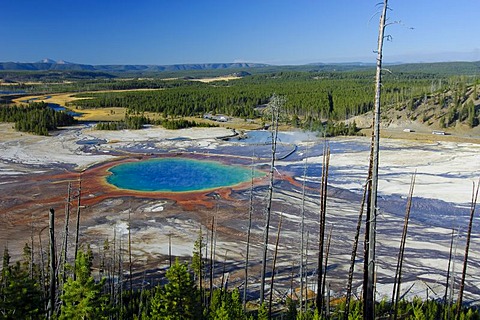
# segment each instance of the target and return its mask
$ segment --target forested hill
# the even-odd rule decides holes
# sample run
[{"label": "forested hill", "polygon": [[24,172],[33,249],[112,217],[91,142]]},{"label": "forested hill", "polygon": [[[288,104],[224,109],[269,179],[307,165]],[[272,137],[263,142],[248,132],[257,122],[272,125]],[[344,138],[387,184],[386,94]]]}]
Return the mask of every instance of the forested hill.
[{"label": "forested hill", "polygon": [[[131,73],[136,74],[190,71],[241,70],[249,69],[261,72],[296,71],[347,71],[373,69],[374,64],[359,63],[315,63],[303,65],[272,65],[257,63],[211,63],[189,64],[159,65],[93,65],[73,63],[46,59],[41,61],[32,63],[16,62],[0,62],[0,71],[83,71],[113,73]],[[449,75],[480,75],[480,61],[471,62],[463,61],[457,62],[415,63],[407,63],[385,64],[386,68],[399,72],[410,72],[434,74]]]},{"label": "forested hill", "polygon": [[62,62],[64,61],[57,62],[47,59],[48,60],[32,63],[10,62],[0,62],[0,70],[11,71],[57,71],[61,70],[70,71],[92,71],[115,72],[132,72],[136,71],[141,72],[151,72],[174,71],[197,70],[233,69],[246,68],[266,67],[266,64],[250,63],[216,63],[194,64],[157,65],[92,65],[72,63]]}]

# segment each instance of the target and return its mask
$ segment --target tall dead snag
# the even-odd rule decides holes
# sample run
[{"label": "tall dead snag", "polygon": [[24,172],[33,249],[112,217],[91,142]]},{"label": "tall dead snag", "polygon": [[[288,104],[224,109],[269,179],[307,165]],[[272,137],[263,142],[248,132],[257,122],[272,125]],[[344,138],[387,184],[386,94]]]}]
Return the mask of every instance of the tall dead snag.
[{"label": "tall dead snag", "polygon": [[281,213],[279,222],[275,248],[273,262],[272,270],[271,283],[269,299],[269,309],[268,311],[269,319],[271,318],[272,310],[273,293],[274,285],[274,280],[276,269],[276,263],[278,252],[278,247],[279,243],[282,224],[283,216]]},{"label": "tall dead snag", "polygon": [[118,255],[119,253],[118,262],[118,280],[119,278],[118,284],[118,289],[119,287],[118,295],[119,313],[120,315],[123,311],[123,302],[124,304],[123,298],[124,294],[123,293],[124,284],[123,257],[122,236],[123,236],[121,231],[120,230],[119,241],[119,250]]},{"label": "tall dead snag", "polygon": [[213,250],[214,242],[214,232],[215,220],[215,216],[213,216],[212,219],[211,227],[210,248],[210,258],[209,269],[210,267],[209,274],[209,291],[210,289],[209,296],[209,303],[211,303],[213,296],[213,273],[214,253],[214,248]]},{"label": "tall dead snag", "polygon": [[[226,248],[225,253],[223,264],[222,274],[220,292],[221,292],[221,296],[222,298],[227,291],[228,287],[227,288],[229,274],[226,278],[225,276],[226,270],[226,263],[228,256],[228,248],[227,250]],[[222,300],[222,299],[223,298],[219,299]]]},{"label": "tall dead snag", "polygon": [[470,218],[467,235],[465,253],[463,267],[462,275],[457,302],[456,319],[459,320],[462,306],[465,281],[466,276],[468,259],[470,243],[472,227],[473,223],[473,219],[478,196],[480,183],[480,178],[475,190],[475,183],[473,183],[472,198],[470,212]]},{"label": "tall dead snag", "polygon": [[131,235],[131,202],[130,204],[130,208],[128,212],[128,246],[129,266],[129,281],[130,297],[133,297],[133,284],[132,273],[133,275],[132,266],[133,268],[132,259],[132,254]]},{"label": "tall dead snag", "polygon": [[[116,273],[117,259],[116,253],[117,241],[117,230],[116,226],[114,226],[113,231],[113,238],[112,255],[111,264],[112,262],[111,269],[111,279],[116,279],[117,275]],[[111,281],[111,301],[112,305],[116,306],[117,304],[116,285],[116,281]]]},{"label": "tall dead snag", "polygon": [[397,320],[398,310],[398,305],[400,297],[400,293],[402,270],[404,253],[408,228],[409,219],[411,208],[414,186],[415,184],[416,172],[412,177],[407,204],[404,222],[397,263],[396,270],[393,287],[392,298],[391,304],[393,308],[393,319]]},{"label": "tall dead snag", "polygon": [[70,215],[71,193],[71,184],[69,181],[67,188],[67,195],[65,207],[65,213],[64,236],[61,251],[61,259],[60,266],[62,274],[62,285],[66,282],[67,264],[68,245],[69,225]]},{"label": "tall dead snag", "polygon": [[[322,297],[325,297],[325,291],[327,286],[326,283],[327,272],[328,262],[330,247],[331,239],[333,230],[333,226],[332,224],[329,234],[327,242],[325,257],[325,261],[323,275],[322,274],[323,279],[322,284],[322,289],[321,293]],[[325,319],[329,319],[330,315],[329,314],[329,306],[330,308],[329,302],[329,298],[327,297],[327,300],[325,308]],[[328,291],[327,296],[330,296],[329,295],[329,289],[327,289]]]},{"label": "tall dead snag", "polygon": [[363,269],[363,282],[362,286],[363,296],[363,311],[365,315],[366,310],[367,288],[369,280],[368,275],[369,256],[368,247],[370,231],[370,225],[371,217],[370,219],[371,209],[371,205],[370,201],[372,190],[372,179],[373,157],[374,129],[372,130],[371,141],[371,146],[369,162],[369,168],[367,177],[366,192],[366,209],[365,226],[364,247],[363,258],[364,256]]},{"label": "tall dead snag", "polygon": [[253,197],[254,175],[254,153],[252,156],[251,179],[250,193],[249,208],[248,224],[247,235],[247,242],[245,262],[244,278],[245,280],[243,295],[243,308],[246,313],[247,292],[248,288],[248,276],[249,256],[250,246],[251,228],[252,224],[253,204]]},{"label": "tall dead snag", "polygon": [[270,176],[270,180],[267,199],[267,203],[265,213],[265,225],[264,232],[263,251],[261,273],[260,298],[260,304],[264,303],[265,293],[265,286],[266,270],[268,247],[269,233],[271,212],[273,195],[274,173],[275,168],[276,152],[278,132],[279,116],[279,112],[285,101],[285,99],[274,94],[271,99],[269,104],[272,112],[272,128],[271,143],[272,153],[270,170],[269,174]]},{"label": "tall dead snag", "polygon": [[317,282],[316,303],[316,307],[320,315],[323,311],[323,294],[324,290],[323,279],[324,249],[325,235],[326,213],[327,194],[328,176],[328,169],[329,165],[330,153],[329,147],[325,144],[323,152],[322,169],[321,183],[320,202],[319,226],[318,255],[318,273]]},{"label": "tall dead snag", "polygon": [[[81,174],[79,177],[78,195],[77,200],[76,225],[75,238],[74,261],[76,261],[78,252],[79,240],[79,234],[80,220],[81,200]],[[74,270],[73,275],[75,281],[76,278],[75,266],[76,264],[74,262]]]},{"label": "tall dead snag", "polygon": [[43,245],[42,244],[42,238],[41,233],[49,226],[45,226],[45,227],[41,229],[38,235],[39,244],[40,256],[40,267],[41,265],[40,273],[40,277],[42,285],[42,294],[43,300],[45,304],[45,308],[43,309],[47,310],[47,306],[49,301],[48,298],[48,291],[46,287],[47,286],[46,273],[45,261]]},{"label": "tall dead snag", "polygon": [[306,182],[307,167],[308,153],[308,144],[306,150],[306,156],[304,166],[303,176],[302,191],[301,217],[300,233],[301,237],[300,250],[300,257],[299,255],[300,260],[299,264],[300,268],[299,272],[300,274],[300,297],[299,295],[300,307],[301,313],[303,313],[303,302],[304,296],[303,298],[304,284],[304,250],[305,252],[304,243],[304,236],[305,214],[305,204]]},{"label": "tall dead snag", "polygon": [[379,26],[378,43],[376,67],[375,95],[374,108],[373,137],[372,153],[373,157],[372,166],[372,187],[369,201],[370,205],[370,220],[368,238],[367,261],[368,265],[365,297],[364,316],[366,320],[373,320],[375,317],[375,250],[376,226],[377,208],[378,173],[379,159],[380,122],[381,83],[382,61],[382,54],[385,28],[386,24],[386,16],[388,4],[388,0],[384,0],[382,12],[380,17]]},{"label": "tall dead snag", "polygon": [[306,234],[305,253],[305,266],[304,270],[305,282],[305,290],[304,294],[305,294],[304,298],[305,302],[303,306],[303,312],[305,312],[307,311],[308,291],[308,283],[309,285],[308,278],[308,266],[309,260],[308,262],[309,254],[309,230],[307,230]]},{"label": "tall dead snag", "polygon": [[200,224],[198,237],[194,244],[193,250],[192,261],[191,263],[194,274],[194,279],[197,283],[198,280],[198,285],[200,296],[200,303],[203,309],[204,303],[204,297],[203,278],[204,274],[203,270],[204,266],[203,261],[203,251],[204,243],[202,231],[202,227]]},{"label": "tall dead snag", "polygon": [[352,250],[348,278],[346,294],[345,307],[344,320],[348,320],[349,308],[349,303],[350,305],[352,287],[354,270],[355,264],[356,254],[358,246],[358,242],[361,228],[361,225],[364,208],[367,191],[367,185],[365,185],[359,214],[357,222],[356,232],[355,235]]},{"label": "tall dead snag", "polygon": [[443,300],[444,306],[444,313],[445,319],[449,319],[450,307],[450,300],[448,299],[448,295],[449,291],[448,291],[450,279],[450,274],[452,258],[454,239],[455,230],[456,229],[452,228],[451,238],[449,254],[449,258],[447,268],[447,272],[445,286],[445,292]]},{"label": "tall dead snag", "polygon": [[49,256],[50,260],[49,273],[49,286],[50,284],[49,293],[49,300],[47,308],[47,318],[51,319],[54,315],[56,296],[56,265],[55,242],[55,234],[54,221],[55,211],[51,207],[49,215],[49,236],[50,240],[49,247]]},{"label": "tall dead snag", "polygon": [[172,257],[172,243],[171,238],[172,234],[170,232],[168,235],[168,240],[169,238],[168,242],[169,246],[168,245],[169,250],[168,248],[169,255],[168,253],[169,259],[169,267],[173,266],[172,265],[173,258]]}]

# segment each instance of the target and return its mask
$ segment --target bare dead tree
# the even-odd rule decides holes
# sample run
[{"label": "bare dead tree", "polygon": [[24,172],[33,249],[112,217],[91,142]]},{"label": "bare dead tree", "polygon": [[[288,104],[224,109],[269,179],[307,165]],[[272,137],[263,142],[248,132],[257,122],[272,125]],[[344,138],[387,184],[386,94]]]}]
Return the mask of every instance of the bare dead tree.
[{"label": "bare dead tree", "polygon": [[272,110],[272,130],[271,141],[272,155],[269,175],[270,177],[270,181],[268,190],[267,203],[265,213],[265,225],[264,232],[263,251],[261,273],[260,298],[260,304],[264,303],[265,293],[265,286],[266,270],[268,247],[270,222],[274,184],[274,175],[276,155],[277,140],[278,134],[279,114],[281,106],[283,106],[285,99],[274,94],[271,99],[269,104]]},{"label": "bare dead tree", "polygon": [[273,292],[274,288],[274,281],[276,269],[276,262],[278,254],[278,247],[279,243],[282,224],[283,216],[283,214],[280,214],[280,218],[278,226],[277,236],[275,246],[275,247],[272,270],[271,282],[269,300],[269,309],[268,314],[270,319],[271,318],[272,310]]},{"label": "bare dead tree", "polygon": [[213,216],[212,219],[211,228],[210,247],[210,271],[209,288],[210,300],[209,298],[210,303],[211,303],[213,295],[213,272],[214,248],[213,250],[214,242],[214,230],[215,220],[215,216]]},{"label": "bare dead tree", "polygon": [[329,147],[325,143],[323,151],[322,170],[321,183],[320,202],[319,225],[318,253],[318,273],[317,282],[316,303],[316,307],[320,315],[323,311],[323,281],[324,250],[325,235],[326,213],[327,196],[328,178],[328,171],[330,155],[330,151]]},{"label": "bare dead tree", "polygon": [[413,192],[415,184],[416,172],[415,172],[412,177],[407,203],[405,216],[404,223],[400,245],[395,275],[393,287],[392,299],[391,304],[393,308],[393,319],[397,320],[398,314],[398,305],[400,297],[400,292],[402,272],[403,260],[405,248],[410,214],[413,196]]},{"label": "bare dead tree", "polygon": [[[145,267],[143,274],[141,286],[140,293],[138,310],[137,319],[142,319],[142,315],[143,303],[143,297],[145,289],[145,285],[146,279],[145,281],[146,275],[146,269]],[[201,249],[200,250],[201,252]]]},{"label": "bare dead tree", "polygon": [[169,257],[169,267],[173,266],[172,265],[172,245],[171,238],[172,234],[170,232],[168,235],[169,247],[168,246]]},{"label": "bare dead tree", "polygon": [[365,185],[358,217],[356,231],[352,248],[349,272],[348,275],[347,287],[346,294],[345,307],[344,320],[348,320],[349,308],[351,297],[353,279],[355,263],[356,256],[358,245],[358,243],[361,227],[362,218],[363,214],[367,191],[368,185],[367,187],[368,181]]},{"label": "bare dead tree", "polygon": [[291,272],[290,279],[290,292],[291,298],[293,301],[294,293],[296,296],[296,293],[294,291],[293,285],[294,275],[295,262],[292,260]]},{"label": "bare dead tree", "polygon": [[123,311],[123,297],[124,281],[123,258],[122,233],[120,233],[119,240],[119,246],[118,255],[119,253],[118,262],[118,276],[119,282],[118,280],[119,288],[118,300],[119,304],[119,313],[121,317],[121,315]]},{"label": "bare dead tree", "polygon": [[371,142],[371,146],[369,162],[369,166],[367,182],[366,187],[366,210],[365,225],[364,246],[364,250],[363,255],[364,259],[363,266],[363,282],[362,286],[363,306],[363,310],[364,314],[366,313],[367,303],[366,305],[367,293],[367,288],[369,284],[369,267],[368,269],[369,261],[369,250],[370,228],[371,216],[370,218],[371,210],[371,202],[370,202],[372,190],[372,180],[373,158],[373,150],[374,136],[374,132],[372,129]]},{"label": "bare dead tree", "polygon": [[448,300],[448,290],[450,278],[450,274],[452,258],[454,239],[455,228],[452,228],[451,240],[450,244],[449,257],[447,268],[447,272],[445,286],[445,292],[443,300],[444,304],[444,318],[447,319],[449,318],[449,308],[450,304]]},{"label": "bare dead tree", "polygon": [[[197,242],[198,244],[198,262],[195,262],[195,257],[196,253],[194,251],[194,254],[192,258],[192,265],[198,263],[198,274],[199,290],[201,299],[200,303],[202,308],[204,307],[204,293],[203,282],[204,272],[203,253],[202,251],[204,244],[202,228],[202,225],[200,225],[199,230],[199,234]],[[197,267],[194,267],[194,275],[195,273],[195,268]],[[194,249],[195,251],[195,246]]]},{"label": "bare dead tree", "polygon": [[42,232],[49,226],[45,226],[45,227],[41,229],[38,235],[39,241],[40,257],[41,271],[40,275],[43,286],[42,287],[43,299],[45,302],[45,306],[44,310],[47,310],[48,301],[48,291],[46,286],[47,282],[46,277],[46,269],[44,252],[42,242],[42,238],[41,236]]},{"label": "bare dead tree", "polygon": [[[328,262],[331,241],[331,240],[333,229],[333,224],[330,229],[329,235],[328,237],[325,255],[325,260],[324,271],[322,276],[323,278],[322,283],[322,287],[321,294],[323,298],[325,295],[326,285],[326,281]],[[328,320],[329,316],[329,301],[326,305],[325,310],[326,308],[325,315],[325,316]]]},{"label": "bare dead tree", "polygon": [[[217,219],[215,222],[214,228],[213,249],[213,253],[212,270],[212,274],[215,275],[215,270],[217,258],[216,256],[217,244],[218,233],[217,232]],[[218,206],[217,208],[217,214],[218,212]]]},{"label": "bare dead tree", "polygon": [[254,153],[252,156],[251,179],[250,193],[249,206],[248,222],[247,237],[247,242],[245,262],[244,281],[245,281],[243,295],[243,307],[245,313],[246,311],[247,294],[248,286],[248,270],[249,262],[250,242],[252,222],[252,216],[254,208],[253,207],[253,200],[254,172]]},{"label": "bare dead tree", "polygon": [[[74,259],[76,262],[78,252],[79,242],[79,229],[80,225],[81,195],[81,182],[82,182],[81,178],[82,176],[80,174],[79,179],[78,193],[77,202],[76,223],[75,240]],[[74,275],[74,280],[76,279],[75,270],[75,266],[74,266],[73,277]],[[73,264],[75,265],[76,263]]]},{"label": "bare dead tree", "polygon": [[[114,280],[117,275],[116,276],[117,259],[116,253],[117,243],[117,232],[116,227],[115,225],[113,229],[114,233],[113,235],[113,239],[112,266],[112,270],[111,275]],[[115,307],[117,304],[117,294],[116,290],[115,281],[111,281],[111,295],[112,303]]]},{"label": "bare dead tree", "polygon": [[303,281],[304,273],[304,245],[305,215],[305,205],[306,183],[307,164],[308,156],[308,144],[306,147],[306,155],[304,165],[302,188],[301,218],[300,231],[301,240],[300,241],[300,259],[299,263],[300,269],[299,267],[300,279],[300,296],[299,298],[301,311],[302,309],[303,300],[304,280]]},{"label": "bare dead tree", "polygon": [[54,315],[56,296],[56,264],[55,241],[55,228],[54,223],[55,211],[51,207],[49,215],[49,238],[50,236],[49,251],[50,264],[49,271],[49,286],[50,284],[49,293],[49,300],[47,308],[47,318],[51,319]]},{"label": "bare dead tree", "polygon": [[368,247],[367,251],[368,255],[367,264],[368,262],[367,283],[365,297],[365,306],[364,315],[366,320],[373,320],[375,317],[375,248],[376,228],[377,206],[378,173],[379,161],[380,120],[380,114],[382,74],[382,57],[385,26],[386,26],[386,17],[388,5],[388,0],[384,0],[379,23],[378,42],[376,69],[374,112],[372,153],[373,157],[372,166],[372,185],[370,197],[370,220],[368,237]]},{"label": "bare dead tree", "polygon": [[473,183],[472,198],[471,203],[470,214],[470,218],[467,235],[464,260],[462,274],[457,302],[456,315],[456,319],[459,320],[462,306],[464,289],[465,284],[465,280],[467,269],[469,251],[473,221],[477,200],[479,191],[480,183],[480,178],[475,189],[475,183]]},{"label": "bare dead tree", "polygon": [[221,287],[221,299],[219,300],[222,300],[222,297],[224,293],[225,293],[227,289],[226,286],[225,277],[226,265],[228,254],[228,249],[226,249],[224,258],[222,270]]},{"label": "bare dead tree", "polygon": [[133,275],[132,268],[132,254],[131,235],[131,202],[130,204],[130,208],[128,212],[128,246],[129,266],[129,281],[130,297],[133,297],[133,284],[132,273]]},{"label": "bare dead tree", "polygon": [[61,269],[62,275],[62,285],[66,282],[67,264],[68,243],[69,227],[70,212],[71,192],[71,184],[69,181],[67,188],[67,196],[65,206],[65,215],[64,232],[62,245],[61,250],[61,257],[59,265],[59,269]]},{"label": "bare dead tree", "polygon": [[305,266],[304,270],[305,276],[305,294],[304,296],[305,302],[303,305],[303,309],[305,310],[301,311],[306,313],[307,308],[308,296],[308,283],[309,285],[308,278],[309,280],[308,273],[308,268],[309,248],[309,241],[310,237],[309,234],[309,230],[307,230],[306,238],[305,255]]},{"label": "bare dead tree", "polygon": [[[208,227],[205,233],[206,238],[205,241],[205,264],[208,265],[209,265],[208,251],[209,238]],[[208,306],[208,301],[207,296],[204,291],[203,298],[203,306]],[[205,266],[204,280],[205,284],[207,281],[207,276],[209,279],[209,274],[207,274],[207,267]],[[206,284],[205,285],[206,287]]]},{"label": "bare dead tree", "polygon": [[34,224],[33,213],[32,211],[31,220],[31,225],[30,244],[31,248],[30,252],[29,271],[29,275],[30,279],[33,279],[34,259]]}]

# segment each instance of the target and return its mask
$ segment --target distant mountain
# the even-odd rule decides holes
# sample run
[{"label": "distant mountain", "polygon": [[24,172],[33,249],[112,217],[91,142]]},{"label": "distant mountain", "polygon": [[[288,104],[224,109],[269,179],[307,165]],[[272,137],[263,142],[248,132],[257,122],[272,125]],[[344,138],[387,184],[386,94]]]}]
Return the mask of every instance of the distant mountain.
[{"label": "distant mountain", "polygon": [[51,71],[49,70],[88,71],[117,72],[130,72],[134,71],[149,72],[174,71],[199,70],[235,69],[244,68],[255,68],[268,66],[267,64],[249,63],[217,63],[195,64],[156,65],[91,65],[79,64],[63,61],[64,60],[55,61],[51,59],[45,59],[33,63],[11,62],[0,62],[0,70],[9,71]]},{"label": "distant mountain", "polygon": [[37,62],[38,63],[48,63],[52,64],[56,63],[56,61],[48,58],[44,58],[46,59],[43,59]]},{"label": "distant mountain", "polygon": [[[0,71],[25,71],[50,72],[54,71],[59,72],[67,72],[108,73],[115,76],[130,75],[142,75],[150,73],[164,73],[166,74],[179,72],[191,74],[201,72],[225,74],[249,70],[248,73],[290,71],[327,72],[362,71],[363,70],[374,70],[375,65],[370,63],[355,62],[337,63],[314,63],[303,65],[272,65],[257,63],[215,63],[193,64],[155,65],[92,65],[73,63],[60,60],[56,61],[48,58],[40,61],[31,63],[13,62],[0,62]],[[400,63],[396,64],[386,64],[388,69],[394,72],[423,73],[445,75],[480,75],[480,61],[475,62],[448,62],[404,64]]]}]

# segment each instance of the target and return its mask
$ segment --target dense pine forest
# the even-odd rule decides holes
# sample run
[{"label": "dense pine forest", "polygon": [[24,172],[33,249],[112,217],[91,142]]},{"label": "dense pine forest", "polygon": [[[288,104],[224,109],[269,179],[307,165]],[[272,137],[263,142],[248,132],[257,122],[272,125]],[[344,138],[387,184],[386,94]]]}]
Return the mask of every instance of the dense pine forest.
[{"label": "dense pine forest", "polygon": [[[184,117],[201,117],[205,114],[221,114],[246,120],[261,118],[265,122],[269,120],[264,111],[273,93],[286,98],[280,120],[289,126],[315,131],[324,132],[326,136],[355,134],[358,128],[348,128],[351,118],[372,111],[374,95],[372,81],[374,70],[370,67],[345,67],[337,66],[338,70],[311,66],[306,70],[284,67],[274,71],[269,67],[247,69],[252,73],[236,72],[242,76],[230,81],[214,81],[206,83],[197,80],[212,74],[219,74],[219,70],[203,70],[191,71],[196,77],[187,76],[164,79],[162,73],[151,74],[151,78],[133,78],[105,77],[101,73],[96,79],[63,81],[61,76],[76,74],[80,71],[63,74],[58,70],[52,75],[58,82],[35,84],[2,85],[2,90],[24,90],[32,93],[45,94],[57,92],[81,92],[74,96],[81,99],[67,103],[69,108],[92,109],[120,107],[128,109],[128,118],[120,123],[103,123],[97,128],[110,130],[124,128],[139,129],[145,124],[158,124],[162,122],[171,127],[182,128],[164,120],[180,120]],[[415,109],[426,103],[440,110],[431,115],[412,115],[412,119],[427,122],[432,118],[439,122],[441,127],[448,127],[459,121],[473,127],[479,125],[480,109],[473,103],[477,98],[468,99],[470,91],[477,92],[478,80],[472,64],[436,64],[393,66],[383,75],[382,92],[384,120],[389,120],[388,109],[416,114]],[[11,75],[16,72],[5,72],[5,76]],[[29,72],[17,72],[23,76]],[[2,109],[9,103],[5,100]],[[35,132],[30,127],[26,131]],[[1,121],[7,121],[5,116]]]},{"label": "dense pine forest", "polygon": [[[245,118],[254,118],[259,116],[259,108],[268,103],[272,93],[286,97],[285,114],[287,120],[295,121],[296,117],[304,118],[306,122],[313,122],[322,119],[340,120],[370,111],[373,103],[372,73],[368,72],[334,73],[319,73],[281,72],[269,74],[247,76],[241,79],[232,81],[220,81],[213,83],[204,83],[185,80],[181,82],[174,81],[177,86],[172,86],[167,90],[111,93],[111,92],[94,94],[92,99],[83,99],[71,103],[80,108],[125,107],[138,113],[147,112],[154,112],[161,113],[166,117],[175,116],[195,116],[210,112]],[[432,81],[436,82],[431,75],[417,78],[410,75],[400,74],[385,82],[386,99],[394,103],[404,103],[410,99],[431,93]],[[92,94],[82,94],[77,97],[92,97]]]},{"label": "dense pine forest", "polygon": [[74,124],[76,121],[73,116],[64,111],[56,111],[48,106],[48,104],[43,102],[36,103],[31,103],[26,106],[22,106],[0,107],[0,122],[11,122],[15,123],[15,129],[22,132],[28,132],[40,135],[48,135],[49,130],[54,130],[61,126],[66,126]]},{"label": "dense pine forest", "polygon": [[[204,83],[188,80],[175,81],[168,89],[165,85],[162,90],[90,93],[77,94],[78,98],[86,98],[72,102],[70,106],[81,109],[121,107],[127,108],[131,116],[145,117],[146,112],[159,114],[165,119],[187,117],[202,117],[205,113],[220,114],[247,119],[263,118],[264,122],[269,120],[264,111],[273,93],[286,98],[280,121],[288,125],[309,130],[325,132],[327,136],[336,135],[355,134],[357,128],[348,128],[348,119],[372,111],[373,101],[372,73],[366,71],[356,72],[319,73],[305,72],[284,72],[247,76],[238,80]],[[429,74],[396,73],[386,75],[383,85],[383,109],[414,111],[419,105],[426,102],[441,106],[444,110],[435,115],[445,127],[458,121],[467,122],[471,128],[477,126],[480,112],[468,98],[467,89],[477,83],[477,79],[460,76],[454,77],[442,77]],[[422,121],[427,121],[426,115]]]}]

